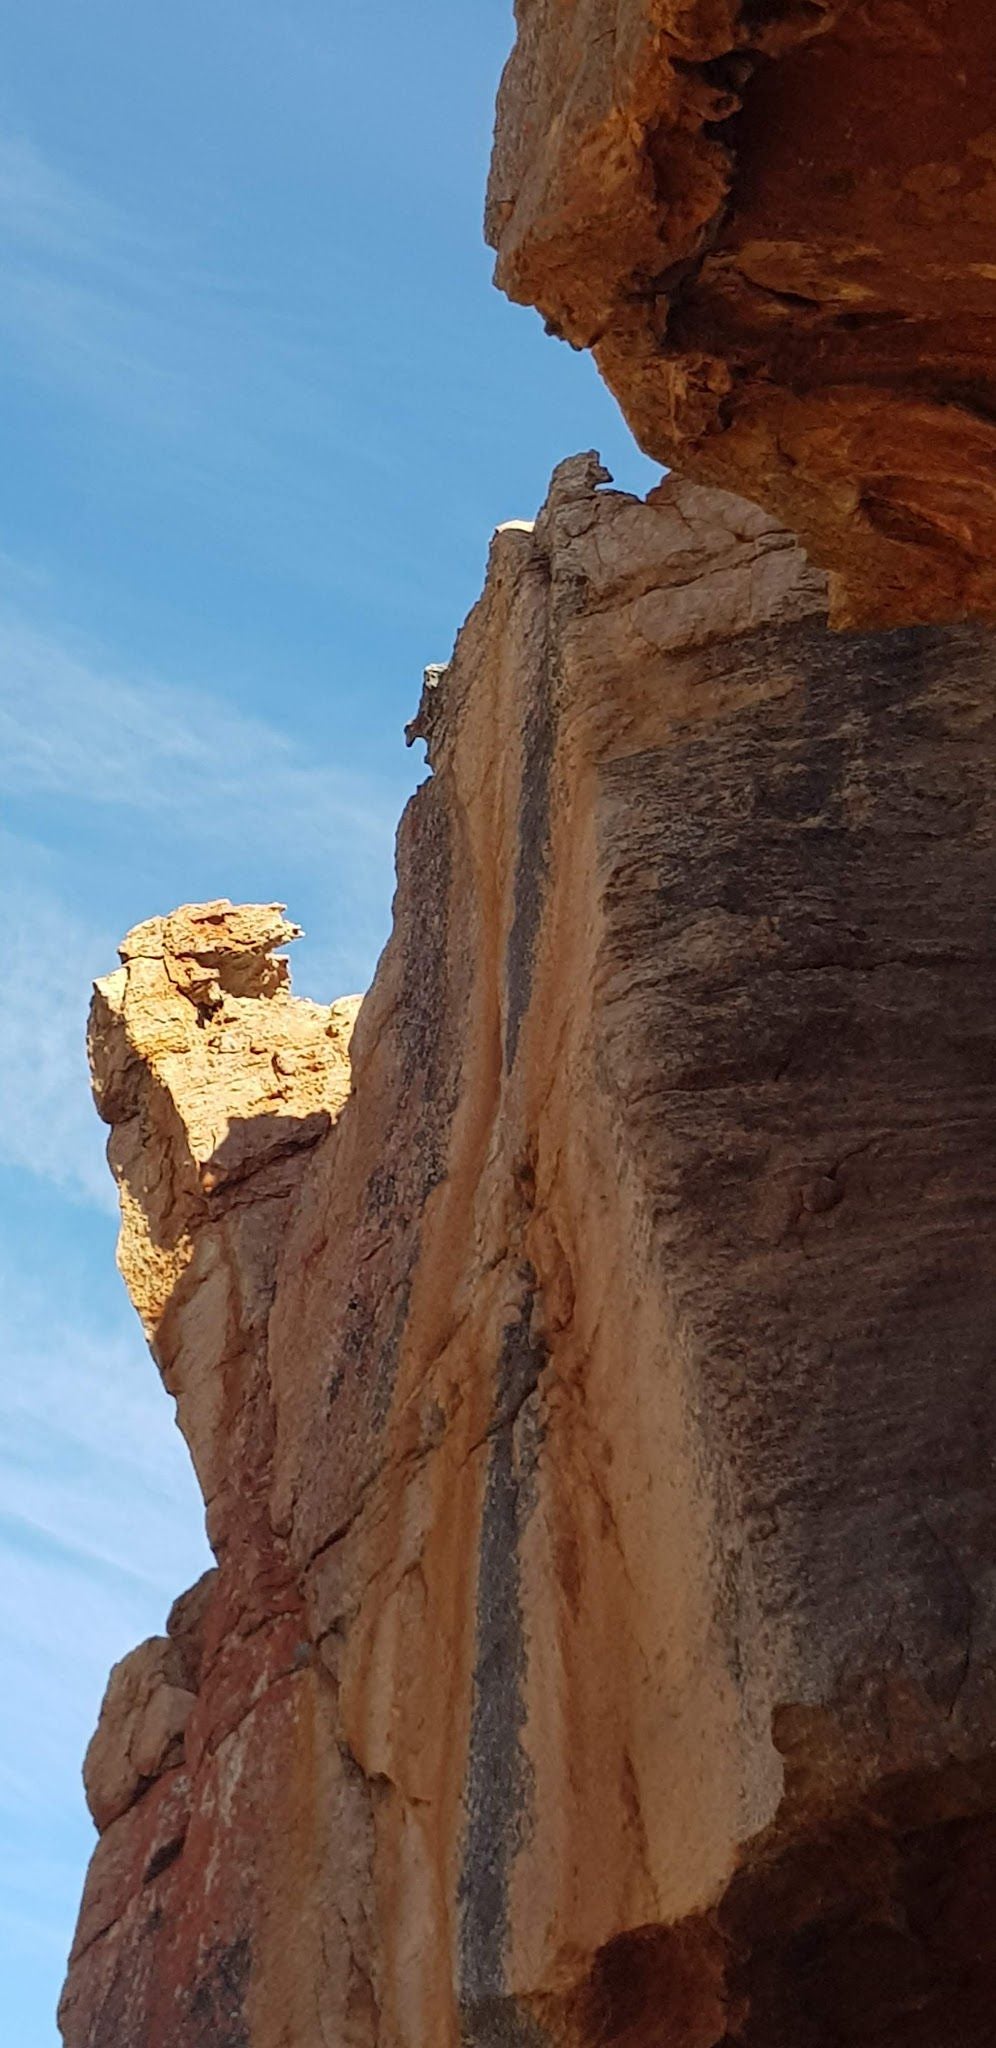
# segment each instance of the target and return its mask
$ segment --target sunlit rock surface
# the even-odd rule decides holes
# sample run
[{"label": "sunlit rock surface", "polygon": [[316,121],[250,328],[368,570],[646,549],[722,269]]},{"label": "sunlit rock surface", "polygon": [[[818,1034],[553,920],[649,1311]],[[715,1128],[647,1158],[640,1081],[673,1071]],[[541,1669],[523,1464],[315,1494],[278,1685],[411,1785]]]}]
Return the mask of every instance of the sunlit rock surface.
[{"label": "sunlit rock surface", "polygon": [[671,479],[646,504],[607,489],[594,456],[562,464],[539,522],[495,534],[484,594],[412,722],[432,765],[400,828],[394,929],[346,1053],[355,1006],[296,1002],[272,953],[292,931],[273,907],[200,906],[139,928],[95,997],[91,1057],[122,1201],[121,1263],[195,1459],[218,1563],[154,1642],[117,1667],[87,1769],[99,1839],[61,2009],[66,2048],[543,2048],[544,2043],[641,2048],[982,2048],[991,2041],[996,1952],[992,1220],[996,1191],[996,777],[992,637],[980,626],[828,634],[824,582],[789,535],[745,501]]}]

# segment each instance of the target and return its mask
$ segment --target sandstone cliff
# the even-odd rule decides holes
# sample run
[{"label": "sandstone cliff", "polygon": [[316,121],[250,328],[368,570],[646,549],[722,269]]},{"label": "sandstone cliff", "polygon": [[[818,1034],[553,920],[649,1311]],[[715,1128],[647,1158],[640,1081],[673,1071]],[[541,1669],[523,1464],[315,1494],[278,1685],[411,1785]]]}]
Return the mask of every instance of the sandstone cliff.
[{"label": "sandstone cliff", "polygon": [[113,1676],[86,1775],[100,1829],[60,2016],[67,2048],[534,2048],[546,2042],[626,2048],[980,2048],[991,2040],[996,1844],[991,1318],[996,869],[992,638],[979,626],[830,635],[823,579],[774,521],[739,499],[670,479],[645,504],[607,489],[594,457],[562,465],[536,527],[497,532],[484,593],[414,722],[432,768],[400,827],[394,930],[346,1051],[355,1008],[296,1002],[272,950],[292,934],[277,910],[208,905],[139,928],[94,999],[92,1065],[122,1202],[121,1261],[204,1486],[217,1567]]},{"label": "sandstone cliff", "polygon": [[814,558],[833,571],[834,612],[841,623],[908,623],[996,613],[996,16],[989,0],[568,0],[517,0],[518,40],[502,90],[486,223],[505,291],[542,311],[554,332],[591,349],[643,447],[655,458],[764,503],[804,538]]}]

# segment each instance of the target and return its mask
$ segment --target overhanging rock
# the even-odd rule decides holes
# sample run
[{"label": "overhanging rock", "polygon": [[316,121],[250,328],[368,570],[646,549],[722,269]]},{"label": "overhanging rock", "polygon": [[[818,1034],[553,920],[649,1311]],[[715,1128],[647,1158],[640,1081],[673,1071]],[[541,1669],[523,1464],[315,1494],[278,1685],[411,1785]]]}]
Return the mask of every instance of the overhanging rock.
[{"label": "overhanging rock", "polygon": [[501,286],[512,298],[537,307],[555,332],[592,352],[643,448],[654,458],[766,504],[832,573],[832,616],[841,626],[996,617],[996,22],[990,0],[566,0],[517,0],[518,40],[502,86],[486,220]]}]

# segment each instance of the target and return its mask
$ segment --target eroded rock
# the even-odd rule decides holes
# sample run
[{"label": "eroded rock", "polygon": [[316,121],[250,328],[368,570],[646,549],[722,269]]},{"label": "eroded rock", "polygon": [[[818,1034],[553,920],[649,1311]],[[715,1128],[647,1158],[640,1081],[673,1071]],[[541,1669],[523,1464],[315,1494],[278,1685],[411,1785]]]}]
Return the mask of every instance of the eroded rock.
[{"label": "eroded rock", "polygon": [[[994,1994],[996,1641],[989,1221],[996,1193],[996,800],[992,636],[982,627],[828,634],[824,582],[792,539],[750,504],[672,480],[645,504],[607,489],[596,457],[562,465],[536,526],[496,534],[484,593],[431,692],[430,772],[401,824],[394,929],[352,1037],[350,1091],[322,1010],[276,990],[201,1007],[145,944],[97,994],[93,1054],[123,1205],[123,1262],[205,1484],[219,1571],[184,1614],[199,1649],[180,1761],[169,1746],[104,1832],[89,1877],[61,2020],[68,2048],[456,2047],[683,2048],[983,2048]],[[205,1189],[235,1117],[247,1127],[238,1171]]]},{"label": "eroded rock", "polygon": [[166,1636],[143,1645],[115,1669],[86,1763],[87,1792],[102,1835],[90,1871],[60,2017],[65,2039],[95,2048],[170,2042],[180,2048],[244,2048],[252,1964],[266,1981],[256,2000],[273,2013],[260,2038],[281,2039],[278,2026],[314,2027],[324,1912],[334,1910],[336,1884],[310,1871],[308,1846],[350,1806],[327,1682],[311,1661],[297,1577],[267,1512],[274,1438],[267,1346],[277,1267],[305,1162],[332,1127],[350,1092],[349,1044],[359,999],[324,1006],[291,997],[286,962],[273,951],[299,934],[276,907],[221,903],[186,908],[138,927],[121,945],[122,967],[97,985],[91,1014],[90,1049],[96,1104],[111,1128],[108,1150],[122,1205],[119,1263],[177,1412],[204,1493],[208,1532],[220,1565],[173,1605]]},{"label": "eroded rock", "polygon": [[502,86],[486,220],[501,286],[576,346],[589,348],[648,454],[770,506],[830,571],[836,622],[874,625],[996,615],[996,86],[996,16],[982,0],[583,0],[517,0],[518,40]]},{"label": "eroded rock", "polygon": [[83,1776],[90,1811],[100,1831],[130,1807],[148,1782],[182,1759],[183,1736],[194,1701],[194,1694],[184,1682],[183,1664],[174,1646],[167,1637],[151,1639],[132,1652],[114,1668],[102,1706],[100,1722],[87,1753]]}]

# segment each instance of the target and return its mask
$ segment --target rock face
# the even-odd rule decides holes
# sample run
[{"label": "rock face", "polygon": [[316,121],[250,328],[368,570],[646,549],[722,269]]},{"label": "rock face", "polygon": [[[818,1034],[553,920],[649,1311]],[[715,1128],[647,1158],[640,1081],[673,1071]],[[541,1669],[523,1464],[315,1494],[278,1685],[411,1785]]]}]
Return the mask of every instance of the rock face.
[{"label": "rock face", "polygon": [[539,308],[554,331],[593,353],[643,447],[655,458],[769,505],[832,572],[833,609],[839,623],[876,625],[996,615],[996,19],[988,0],[517,0],[518,40],[502,87],[487,216],[499,282],[511,297]]},{"label": "rock face", "polygon": [[210,905],[140,927],[95,999],[91,1055],[123,1208],[121,1261],[203,1482],[218,1567],[113,1675],[86,1774],[99,1840],[60,2016],[68,2048],[785,2048],[985,2048],[996,1984],[996,1528],[990,1238],[996,1191],[996,792],[992,637],[981,627],[828,634],[823,581],[786,533],[746,502],[670,479],[644,503],[605,489],[594,457],[562,465],[537,525],[496,534],[484,594],[416,718],[433,769],[403,819],[393,933],[345,1054],[354,1009],[296,1002],[271,949],[291,933],[276,910]]},{"label": "rock face", "polygon": [[174,1605],[165,1636],[142,1645],[113,1671],[85,1769],[86,1796],[102,1837],[90,1870],[60,2019],[67,2040],[98,2048],[232,2048],[249,2041],[243,2009],[252,1991],[261,2041],[313,2039],[323,1937],[318,1837],[336,1827],[336,1805],[343,1797],[326,1685],[317,1678],[294,1567],[270,1520],[274,1422],[267,1372],[267,1336],[280,1254],[306,1164],[328,1133],[349,1092],[348,1044],[358,1002],[323,1007],[289,996],[287,965],[272,949],[298,935],[276,907],[213,903],[151,920],[129,934],[121,949],[122,967],[96,986],[89,1047],[97,1106],[110,1127],[109,1156],[122,1199],[119,1263],[177,1412],[203,1491],[217,1568]]}]

